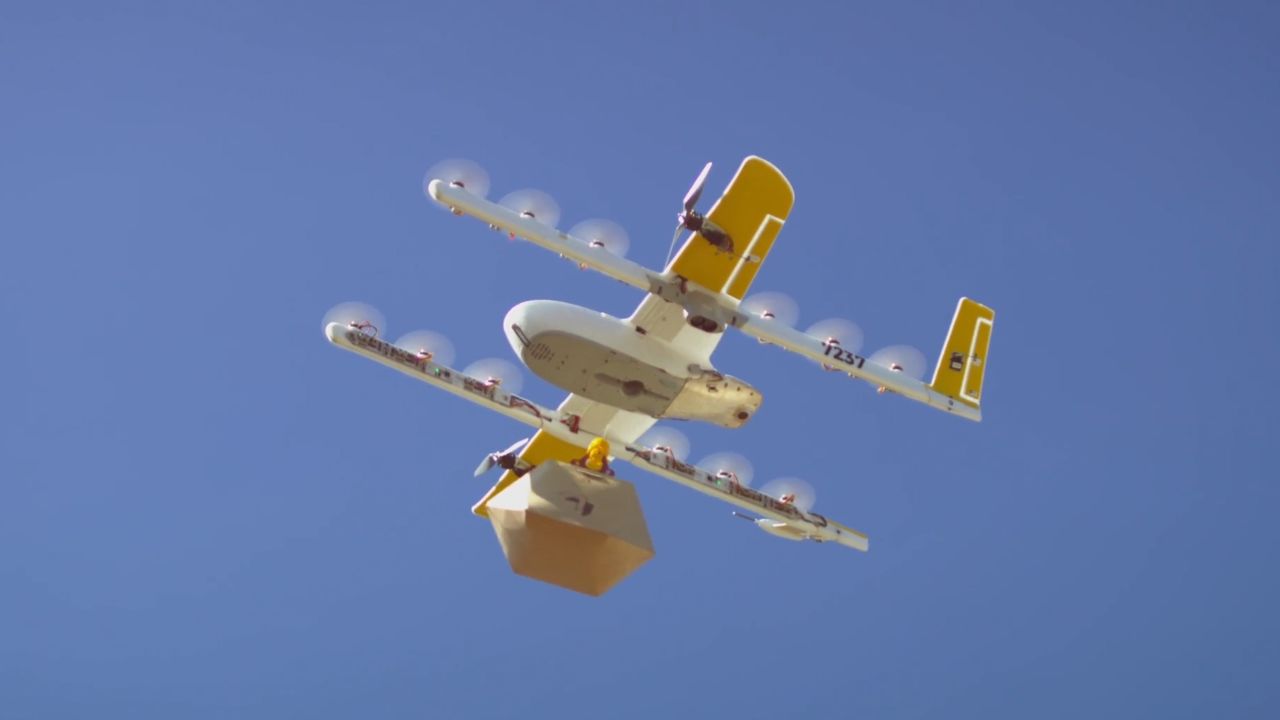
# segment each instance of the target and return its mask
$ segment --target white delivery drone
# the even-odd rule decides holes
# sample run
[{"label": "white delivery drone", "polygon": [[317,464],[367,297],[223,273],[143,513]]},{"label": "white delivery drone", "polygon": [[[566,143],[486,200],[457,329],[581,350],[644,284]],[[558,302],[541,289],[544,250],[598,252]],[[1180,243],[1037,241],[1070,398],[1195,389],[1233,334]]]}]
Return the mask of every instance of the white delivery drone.
[{"label": "white delivery drone", "polygon": [[567,233],[554,228],[559,212],[551,198],[536,191],[517,191],[498,203],[486,200],[488,177],[470,161],[445,161],[429,171],[424,192],[456,215],[474,217],[514,238],[521,238],[647,293],[633,314],[625,319],[559,301],[535,300],[518,304],[507,313],[503,326],[513,351],[530,371],[570,393],[555,411],[517,395],[507,371],[477,365],[460,372],[448,366],[452,349],[444,338],[429,332],[412,333],[393,344],[380,338],[377,312],[360,304],[342,304],[326,315],[325,334],[331,342],[537,429],[533,437],[485,458],[476,474],[497,465],[508,470],[472,510],[486,516],[488,502],[532,468],[546,462],[575,462],[599,471],[604,453],[733,505],[766,532],[789,539],[833,542],[866,552],[868,537],[812,511],[812,490],[802,481],[787,480],[757,491],[749,486],[749,463],[728,453],[697,466],[683,462],[680,434],[651,429],[659,419],[699,420],[728,428],[739,428],[758,412],[762,397],[749,383],[716,371],[710,358],[727,328],[735,328],[761,341],[803,355],[826,369],[870,382],[882,393],[896,394],[973,421],[981,420],[980,397],[994,317],[992,309],[966,298],[960,299],[931,381],[924,383],[925,357],[912,348],[897,345],[866,357],[858,354],[863,334],[849,321],[824,321],[803,332],[794,329],[795,303],[781,293],[746,294],[790,213],[795,198],[790,183],[774,165],[754,155],[745,159],[722,196],[706,215],[695,210],[712,165],[708,162],[685,197],[675,237],[692,232],[663,272],[653,271],[625,258],[626,234],[609,221],[586,221]]}]

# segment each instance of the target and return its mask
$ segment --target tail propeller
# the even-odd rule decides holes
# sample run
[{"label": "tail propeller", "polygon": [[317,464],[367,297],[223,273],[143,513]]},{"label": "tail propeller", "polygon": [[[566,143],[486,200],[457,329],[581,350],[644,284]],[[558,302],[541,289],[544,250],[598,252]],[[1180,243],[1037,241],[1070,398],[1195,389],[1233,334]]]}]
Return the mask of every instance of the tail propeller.
[{"label": "tail propeller", "polygon": [[677,216],[678,223],[672,241],[673,245],[685,229],[700,234],[715,247],[725,252],[733,253],[733,243],[728,234],[707,219],[696,207],[701,196],[713,164],[708,161],[684,197],[682,210]]},{"label": "tail propeller", "polygon": [[512,455],[529,442],[529,438],[523,438],[514,443],[506,449],[501,451],[488,454],[477,467],[473,473],[474,477],[479,477],[499,463],[504,456]]},{"label": "tail propeller", "polygon": [[691,219],[696,223],[703,218],[695,209],[703,191],[713,163],[708,162],[699,174],[683,199],[683,212],[678,216],[678,220],[688,228],[696,231],[696,228],[688,224]]}]

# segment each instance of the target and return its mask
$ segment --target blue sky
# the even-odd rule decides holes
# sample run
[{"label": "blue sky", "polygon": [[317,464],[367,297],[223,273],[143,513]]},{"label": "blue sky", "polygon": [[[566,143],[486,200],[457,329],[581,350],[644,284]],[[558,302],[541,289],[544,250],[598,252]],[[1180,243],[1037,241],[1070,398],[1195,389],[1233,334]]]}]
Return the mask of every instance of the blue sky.
[{"label": "blue sky", "polygon": [[[0,11],[2,261],[0,304],[10,323],[0,365],[0,717],[617,717],[694,716],[1274,717],[1280,711],[1274,442],[1280,209],[1280,46],[1275,5],[1246,3],[695,3],[7,4]],[[680,197],[703,162],[715,161],[711,192],[752,152],[778,163],[797,188],[797,206],[756,287],[793,293],[806,321],[845,314],[862,324],[869,348],[908,342],[936,354],[957,296],[968,294],[998,309],[983,423],[975,426],[844,380],[739,335],[724,340],[716,362],[764,391],[764,410],[740,432],[691,426],[695,458],[723,449],[749,453],[760,478],[800,474],[819,488],[819,509],[871,534],[870,554],[777,541],[731,518],[723,505],[636,473],[658,557],[601,600],[512,576],[489,527],[466,510],[486,487],[469,476],[480,456],[521,436],[521,427],[326,345],[318,319],[335,302],[364,299],[387,313],[391,335],[423,326],[450,334],[463,361],[508,353],[499,324],[508,306],[529,298],[558,298],[625,316],[641,298],[633,291],[434,209],[421,195],[421,173],[441,157],[470,156],[490,169],[495,194],[534,185],[559,198],[565,225],[604,215],[629,228],[634,260],[661,264]],[[526,395],[552,405],[561,394],[528,378]]]}]

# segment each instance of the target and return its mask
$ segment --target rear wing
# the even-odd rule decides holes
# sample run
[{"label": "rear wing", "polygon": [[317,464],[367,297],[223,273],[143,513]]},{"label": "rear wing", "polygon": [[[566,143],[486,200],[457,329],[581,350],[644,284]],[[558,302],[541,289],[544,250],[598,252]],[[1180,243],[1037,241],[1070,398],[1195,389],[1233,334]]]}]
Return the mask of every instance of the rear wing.
[{"label": "rear wing", "polygon": [[[980,400],[994,315],[990,308],[963,297],[959,303],[933,382],[926,383],[889,366],[880,365],[823,338],[811,336],[780,323],[741,311],[738,301],[754,276],[760,260],[771,245],[784,219],[768,213],[748,235],[748,256],[731,252],[714,261],[675,265],[662,274],[612,253],[598,243],[594,245],[467,191],[462,186],[434,179],[428,185],[428,195],[457,213],[473,216],[516,237],[522,237],[565,258],[682,307],[693,326],[707,332],[720,332],[726,327],[734,327],[759,340],[805,356],[823,366],[840,370],[884,390],[973,421],[981,421]],[[786,215],[790,208],[790,186],[777,170],[762,160],[748,158],[740,170],[778,174],[762,186],[773,201],[787,201],[774,211]],[[683,269],[711,285],[707,286],[676,271]],[[716,214],[715,220],[731,221]]]}]

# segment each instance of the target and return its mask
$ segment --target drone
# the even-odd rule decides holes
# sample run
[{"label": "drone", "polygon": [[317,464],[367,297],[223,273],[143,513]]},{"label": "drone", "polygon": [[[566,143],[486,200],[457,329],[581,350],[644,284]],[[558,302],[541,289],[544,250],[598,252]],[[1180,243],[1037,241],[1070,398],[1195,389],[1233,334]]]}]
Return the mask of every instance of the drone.
[{"label": "drone", "polygon": [[382,322],[377,311],[361,303],[340,304],[325,317],[324,332],[331,343],[532,427],[533,436],[483,458],[476,475],[500,466],[505,472],[472,510],[487,517],[492,500],[530,471],[545,463],[583,463],[587,449],[605,448],[611,457],[733,505],[735,512],[769,534],[792,540],[832,543],[866,552],[868,536],[813,511],[813,487],[794,478],[753,489],[749,461],[726,452],[697,464],[686,463],[687,439],[658,420],[698,421],[730,429],[747,424],[761,408],[762,392],[746,381],[717,370],[711,356],[730,329],[811,360],[825,370],[869,383],[881,394],[899,396],[971,421],[981,421],[981,396],[994,319],[992,308],[961,297],[930,381],[924,381],[925,356],[908,346],[891,346],[868,356],[861,355],[862,333],[854,323],[836,318],[820,322],[803,331],[793,328],[799,312],[793,300],[781,293],[747,294],[793,209],[794,191],[781,170],[758,156],[745,157],[721,196],[705,214],[697,209],[713,165],[707,162],[684,197],[671,245],[688,235],[661,272],[625,258],[630,239],[615,222],[588,219],[567,232],[557,229],[559,209],[549,195],[533,190],[515,191],[496,203],[487,199],[489,180],[483,169],[471,161],[451,160],[432,167],[423,183],[426,196],[455,215],[474,218],[514,240],[523,240],[646,293],[636,310],[625,319],[557,300],[530,300],[512,307],[502,322],[507,341],[524,368],[570,394],[553,410],[518,394],[517,369],[510,363],[491,361],[460,370],[451,367],[453,347],[442,335],[422,330],[391,342],[379,336]]}]

